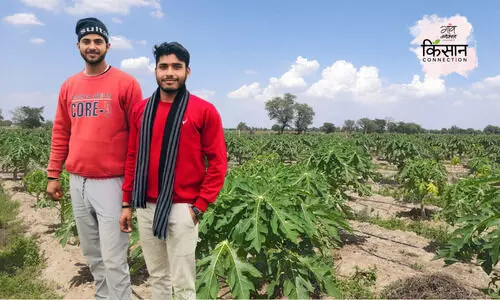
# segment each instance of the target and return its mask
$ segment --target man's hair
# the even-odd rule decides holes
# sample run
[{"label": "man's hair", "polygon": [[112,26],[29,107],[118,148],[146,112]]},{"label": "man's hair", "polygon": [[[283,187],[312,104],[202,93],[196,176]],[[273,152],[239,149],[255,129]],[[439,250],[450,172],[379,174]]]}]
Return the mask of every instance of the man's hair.
[{"label": "man's hair", "polygon": [[175,54],[179,60],[185,62],[186,66],[186,69],[189,65],[190,59],[190,55],[188,51],[180,44],[176,42],[165,42],[159,45],[155,45],[153,49],[153,53],[155,57],[156,64],[158,64],[158,62],[161,56],[163,56],[171,54]]}]

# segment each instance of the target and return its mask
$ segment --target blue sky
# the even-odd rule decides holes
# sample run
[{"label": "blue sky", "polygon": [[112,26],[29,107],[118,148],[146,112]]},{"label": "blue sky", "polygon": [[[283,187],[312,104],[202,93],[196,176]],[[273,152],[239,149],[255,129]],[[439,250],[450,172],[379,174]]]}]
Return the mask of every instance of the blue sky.
[{"label": "blue sky", "polygon": [[[500,1],[480,1],[481,5],[471,1],[308,1],[237,1],[89,0],[5,0],[0,2],[0,31],[2,38],[2,48],[0,76],[0,107],[7,118],[10,110],[19,105],[45,106],[45,115],[53,119],[60,84],[69,76],[82,70],[83,62],[76,48],[75,23],[79,18],[93,16],[100,18],[114,37],[107,59],[108,63],[135,76],[141,84],[145,98],[156,88],[154,75],[147,66],[153,63],[152,45],[166,41],[179,41],[191,52],[191,75],[187,84],[190,91],[215,104],[221,115],[225,127],[234,127],[241,120],[252,126],[272,126],[264,108],[265,100],[289,92],[296,94],[299,102],[309,103],[316,112],[314,125],[319,126],[324,122],[332,122],[338,126],[348,119],[391,117],[395,121],[418,122],[428,129],[454,126],[482,128],[488,124],[500,125],[500,64],[497,58],[500,40],[494,26],[500,13]],[[459,14],[472,25],[472,37],[476,45],[478,65],[465,76],[454,73],[427,81],[419,60],[410,49],[413,38],[410,29],[426,16],[436,15],[441,18],[449,18]],[[358,89],[371,92],[361,98]],[[323,71],[329,67],[326,78]]]}]

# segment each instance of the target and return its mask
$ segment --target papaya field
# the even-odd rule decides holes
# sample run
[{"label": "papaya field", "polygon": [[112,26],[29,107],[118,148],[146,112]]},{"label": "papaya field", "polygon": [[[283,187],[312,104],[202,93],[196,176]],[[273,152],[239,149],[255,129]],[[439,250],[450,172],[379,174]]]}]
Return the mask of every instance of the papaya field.
[{"label": "papaya field", "polygon": [[[342,274],[338,261],[344,262],[346,250],[353,246],[351,239],[360,240],[360,232],[375,235],[371,230],[398,230],[410,233],[433,244],[429,266],[437,261],[444,272],[455,265],[462,264],[482,270],[487,282],[474,288],[484,296],[499,295],[500,273],[497,266],[500,253],[500,135],[376,134],[240,134],[226,132],[229,167],[225,183],[216,201],[205,213],[199,227],[200,239],[197,249],[198,269],[197,290],[199,299],[228,298],[359,298],[382,297],[389,294],[382,286],[373,291],[368,288],[377,281],[377,271],[356,270],[353,274]],[[46,198],[46,168],[50,150],[50,131],[43,129],[37,130],[3,129],[0,133],[0,162],[2,173],[22,185],[22,191],[35,199],[37,210],[56,209],[59,217],[53,235],[62,248],[71,243],[78,245],[78,234],[73,220],[67,173],[63,172],[61,180],[66,194],[58,204]],[[131,233],[129,254],[132,274],[140,273],[144,268],[138,232]],[[426,263],[416,262],[409,265],[411,272],[426,273]],[[390,205],[385,213],[373,195],[383,195]],[[397,215],[386,214],[393,207],[401,208]],[[377,249],[372,249],[364,255],[377,255]],[[407,250],[399,250],[400,254],[411,256]],[[422,248],[415,243],[412,248]]]}]

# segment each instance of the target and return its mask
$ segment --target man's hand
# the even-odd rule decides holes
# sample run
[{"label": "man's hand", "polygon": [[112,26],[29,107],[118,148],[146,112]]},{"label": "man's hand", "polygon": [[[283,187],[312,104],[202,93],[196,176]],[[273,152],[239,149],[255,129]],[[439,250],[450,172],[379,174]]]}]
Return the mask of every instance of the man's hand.
[{"label": "man's hand", "polygon": [[120,228],[122,232],[124,232],[128,233],[132,232],[132,208],[122,208],[122,213],[120,219]]},{"label": "man's hand", "polygon": [[46,192],[51,196],[53,200],[58,201],[62,198],[62,190],[60,182],[57,180],[49,180],[47,186]]},{"label": "man's hand", "polygon": [[189,209],[194,225],[196,225],[198,223],[198,219],[195,214],[192,208]]}]

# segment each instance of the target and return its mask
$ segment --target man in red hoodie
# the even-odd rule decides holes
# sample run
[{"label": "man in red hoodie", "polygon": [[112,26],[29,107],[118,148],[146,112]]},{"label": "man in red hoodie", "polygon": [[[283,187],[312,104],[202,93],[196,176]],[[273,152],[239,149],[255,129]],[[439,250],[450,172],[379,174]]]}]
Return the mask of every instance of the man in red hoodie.
[{"label": "man in red hoodie", "polygon": [[[190,73],[189,63],[190,56],[187,50],[177,42],[156,45],[154,53],[156,64],[155,72],[158,87],[151,97],[135,105],[131,119],[128,157],[123,187],[124,195],[123,199],[124,205],[137,208],[137,218],[143,252],[152,285],[152,299],[172,299],[172,291],[178,299],[196,299],[195,285],[196,277],[195,253],[198,237],[198,221],[209,205],[214,202],[223,185],[227,169],[227,155],[222,122],[219,114],[214,105],[190,93],[186,88],[185,82]],[[131,209],[124,208],[120,222],[123,232],[131,232]]]},{"label": "man in red hoodie", "polygon": [[95,18],[86,18],[78,21],[75,29],[78,39],[77,46],[85,63],[85,69],[67,79],[61,86],[52,134],[52,141],[48,173],[47,193],[57,200],[61,199],[62,193],[59,177],[64,165],[70,176],[70,190],[73,212],[83,254],[87,258],[90,269],[96,284],[95,298],[100,299],[131,299],[129,268],[127,261],[128,235],[120,230],[119,221],[122,209],[122,188],[129,132],[128,121],[134,105],[143,99],[139,83],[131,76],[108,65],[104,59],[110,47],[107,28],[101,21]]}]

